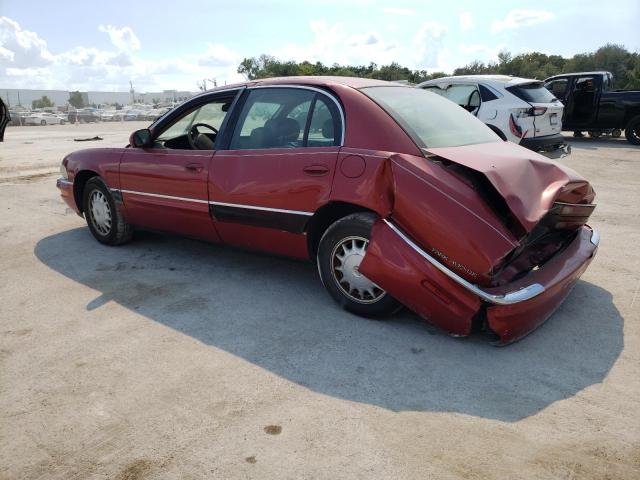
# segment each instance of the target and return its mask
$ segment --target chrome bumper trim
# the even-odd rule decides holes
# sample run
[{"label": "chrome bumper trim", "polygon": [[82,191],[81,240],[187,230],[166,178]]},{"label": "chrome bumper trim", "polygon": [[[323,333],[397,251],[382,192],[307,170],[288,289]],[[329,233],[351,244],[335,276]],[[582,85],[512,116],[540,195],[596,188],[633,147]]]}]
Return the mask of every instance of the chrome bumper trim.
[{"label": "chrome bumper trim", "polygon": [[57,184],[60,185],[62,185],[73,186],[73,182],[63,178],[64,177],[59,177],[57,180]]},{"label": "chrome bumper trim", "polygon": [[590,240],[593,245],[598,246],[600,242],[600,235],[598,231],[594,229],[593,228],[592,233]]},{"label": "chrome bumper trim", "polygon": [[445,266],[418,246],[397,227],[387,219],[383,219],[384,223],[386,224],[406,243],[423,258],[444,274],[459,284],[485,301],[497,305],[509,305],[522,302],[533,298],[544,292],[545,289],[541,284],[535,283],[521,289],[502,295],[494,295],[486,292],[475,285],[469,282]]}]

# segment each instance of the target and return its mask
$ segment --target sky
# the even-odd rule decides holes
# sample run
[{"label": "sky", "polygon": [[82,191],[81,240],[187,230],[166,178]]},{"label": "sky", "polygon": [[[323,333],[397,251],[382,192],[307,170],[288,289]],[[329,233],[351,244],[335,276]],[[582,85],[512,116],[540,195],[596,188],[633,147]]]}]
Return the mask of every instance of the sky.
[{"label": "sky", "polygon": [[373,0],[245,1],[218,1],[80,0],[0,0],[0,88],[129,91],[129,80],[139,92],[174,89],[196,91],[202,79],[215,79],[218,85],[244,80],[236,71],[241,59],[267,53],[279,59],[357,65],[399,63],[412,69],[449,72],[474,60],[493,61],[503,49],[515,54],[534,51],[567,56],[594,50],[608,42],[621,44],[631,51],[640,51],[640,0],[618,0],[614,2],[561,0],[511,1],[399,1],[394,3]]}]

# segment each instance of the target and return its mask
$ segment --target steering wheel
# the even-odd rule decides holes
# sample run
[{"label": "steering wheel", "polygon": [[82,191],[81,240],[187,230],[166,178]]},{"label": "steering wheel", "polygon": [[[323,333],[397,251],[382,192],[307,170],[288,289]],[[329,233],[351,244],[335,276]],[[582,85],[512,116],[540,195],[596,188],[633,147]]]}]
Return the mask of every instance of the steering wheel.
[{"label": "steering wheel", "polygon": [[196,139],[199,134],[198,127],[203,127],[208,129],[212,131],[217,135],[218,134],[218,130],[212,126],[205,123],[194,123],[191,127],[187,133],[187,139],[192,149],[199,149],[196,143]]}]

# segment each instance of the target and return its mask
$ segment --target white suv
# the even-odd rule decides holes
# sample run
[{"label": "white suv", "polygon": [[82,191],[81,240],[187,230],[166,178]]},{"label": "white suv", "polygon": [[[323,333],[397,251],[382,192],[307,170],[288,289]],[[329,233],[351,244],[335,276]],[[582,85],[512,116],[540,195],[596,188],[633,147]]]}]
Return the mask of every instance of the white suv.
[{"label": "white suv", "polygon": [[421,83],[418,87],[432,91],[453,101],[475,115],[484,122],[504,140],[512,141],[532,150],[555,157],[570,153],[570,148],[561,134],[562,126],[563,104],[546,89],[541,81],[501,75],[470,75],[439,78]]}]

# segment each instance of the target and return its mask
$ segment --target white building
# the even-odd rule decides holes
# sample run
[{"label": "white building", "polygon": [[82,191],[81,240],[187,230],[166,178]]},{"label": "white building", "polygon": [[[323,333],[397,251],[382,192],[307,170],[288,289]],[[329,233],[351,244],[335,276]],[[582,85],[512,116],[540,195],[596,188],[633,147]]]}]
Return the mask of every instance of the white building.
[{"label": "white building", "polygon": [[[156,101],[160,103],[181,102],[191,97],[198,92],[168,90],[161,92],[135,93],[135,98],[132,102],[132,97],[130,92],[99,92],[95,91],[81,92],[86,104],[89,105],[98,105],[111,104],[130,105],[133,103],[145,103],[150,104]],[[32,105],[32,101],[41,99],[43,96],[47,96],[54,104],[54,106],[67,106],[70,91],[60,90],[3,89],[0,89],[0,96],[5,104],[12,108],[19,106],[29,109]]]}]

